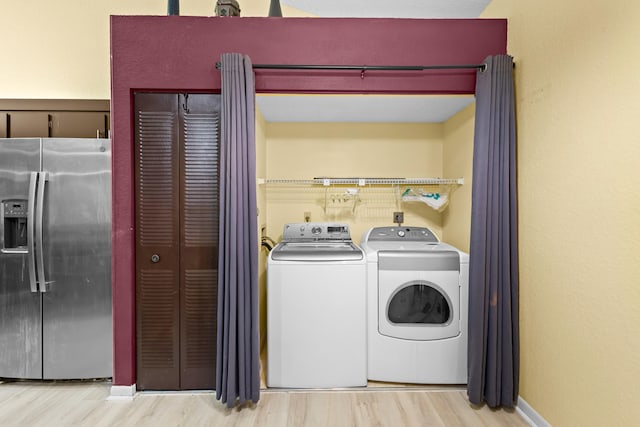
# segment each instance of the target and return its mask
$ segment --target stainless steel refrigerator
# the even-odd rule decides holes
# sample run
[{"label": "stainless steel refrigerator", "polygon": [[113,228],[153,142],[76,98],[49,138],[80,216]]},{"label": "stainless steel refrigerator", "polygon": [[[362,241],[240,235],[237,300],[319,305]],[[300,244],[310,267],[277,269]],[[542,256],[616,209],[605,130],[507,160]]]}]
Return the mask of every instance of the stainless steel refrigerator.
[{"label": "stainless steel refrigerator", "polygon": [[42,138],[38,139],[0,139],[0,377],[30,379],[72,379],[103,378],[112,377],[111,248],[111,182],[110,139],[68,139]]}]

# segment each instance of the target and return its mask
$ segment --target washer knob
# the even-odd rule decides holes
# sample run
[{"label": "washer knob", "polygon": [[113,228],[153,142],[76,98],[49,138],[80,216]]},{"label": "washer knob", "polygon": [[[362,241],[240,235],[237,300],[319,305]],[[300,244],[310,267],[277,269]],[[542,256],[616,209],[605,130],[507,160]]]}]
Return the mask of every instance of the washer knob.
[{"label": "washer knob", "polygon": [[399,230],[397,233],[398,236],[400,237],[404,237],[405,235],[405,231],[403,230]]},{"label": "washer knob", "polygon": [[311,232],[315,235],[320,234],[322,230],[321,227],[317,226],[316,226],[312,228]]}]

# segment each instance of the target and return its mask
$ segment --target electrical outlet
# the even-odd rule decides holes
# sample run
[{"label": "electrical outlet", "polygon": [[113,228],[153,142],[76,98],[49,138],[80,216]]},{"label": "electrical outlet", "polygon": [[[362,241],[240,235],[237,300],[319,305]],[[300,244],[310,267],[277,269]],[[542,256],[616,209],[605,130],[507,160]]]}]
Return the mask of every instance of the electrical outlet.
[{"label": "electrical outlet", "polygon": [[404,213],[402,212],[394,212],[393,215],[393,222],[399,224],[397,225],[401,225],[404,221]]}]

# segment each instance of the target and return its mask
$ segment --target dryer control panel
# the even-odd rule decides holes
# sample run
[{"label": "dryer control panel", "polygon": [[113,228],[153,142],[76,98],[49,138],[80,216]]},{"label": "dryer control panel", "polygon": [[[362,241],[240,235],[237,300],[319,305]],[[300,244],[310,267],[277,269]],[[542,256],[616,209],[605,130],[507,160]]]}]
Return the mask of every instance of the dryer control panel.
[{"label": "dryer control panel", "polygon": [[366,240],[369,242],[378,241],[385,241],[389,242],[398,241],[429,242],[436,243],[440,241],[431,230],[425,227],[412,227],[394,226],[392,227],[376,227],[371,230]]}]

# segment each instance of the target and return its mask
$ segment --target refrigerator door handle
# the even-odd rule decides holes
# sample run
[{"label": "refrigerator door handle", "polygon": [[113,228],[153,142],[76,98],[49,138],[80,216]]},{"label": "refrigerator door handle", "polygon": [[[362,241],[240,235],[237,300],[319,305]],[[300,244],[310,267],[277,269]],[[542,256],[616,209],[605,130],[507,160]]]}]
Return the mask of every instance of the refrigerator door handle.
[{"label": "refrigerator door handle", "polygon": [[36,276],[35,256],[34,249],[34,240],[35,234],[34,230],[35,218],[35,210],[36,186],[39,173],[37,172],[30,172],[30,178],[27,207],[27,237],[28,259],[28,265],[30,288],[31,292],[37,292],[38,290]]},{"label": "refrigerator door handle", "polygon": [[45,188],[45,184],[48,179],[48,172],[39,172],[39,180],[37,188],[36,217],[36,221],[35,234],[36,232],[37,273],[40,293],[49,291],[49,283],[47,283],[45,275],[44,262],[43,237],[43,211]]}]

